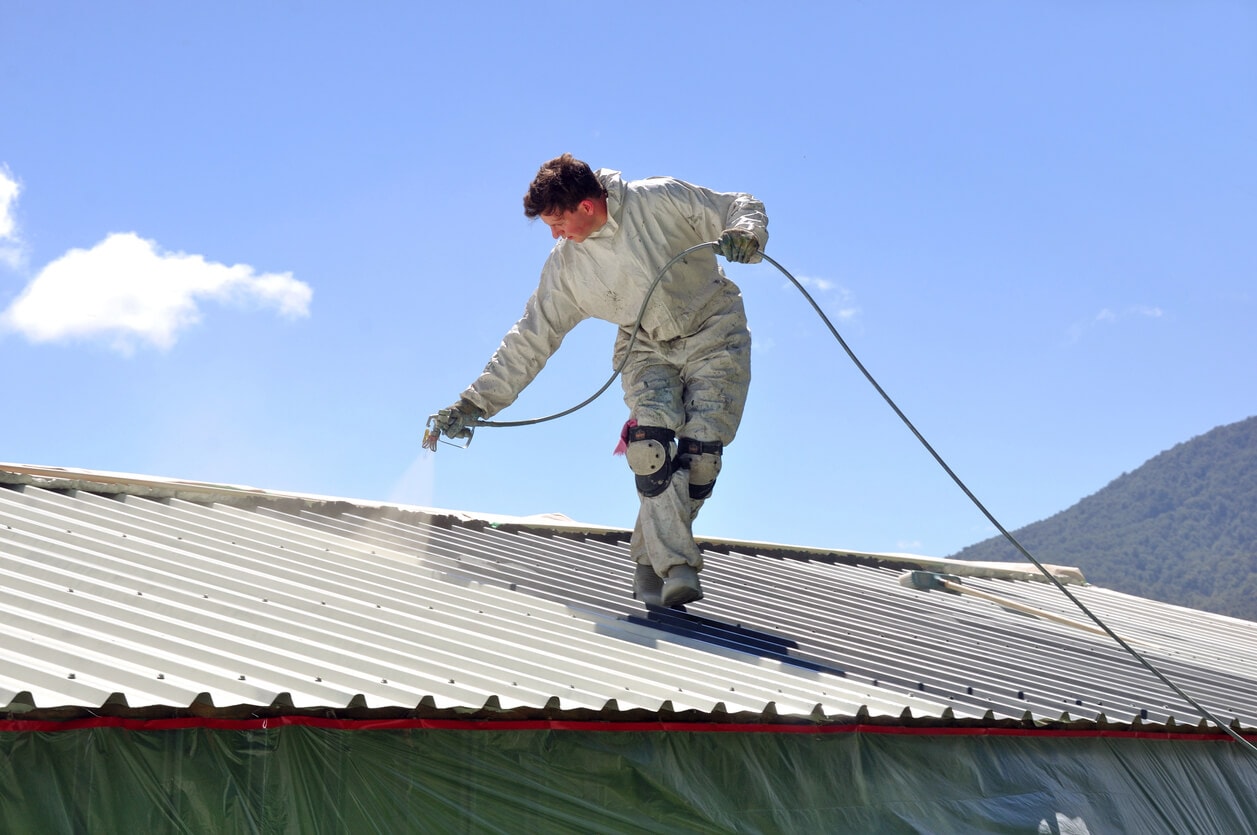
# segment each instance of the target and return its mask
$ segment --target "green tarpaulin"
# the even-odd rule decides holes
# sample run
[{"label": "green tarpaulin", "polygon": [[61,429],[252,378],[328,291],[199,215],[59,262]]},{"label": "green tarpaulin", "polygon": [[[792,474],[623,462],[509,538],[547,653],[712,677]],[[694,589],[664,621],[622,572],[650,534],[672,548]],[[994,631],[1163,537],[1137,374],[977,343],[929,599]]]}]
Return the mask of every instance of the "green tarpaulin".
[{"label": "green tarpaulin", "polygon": [[880,730],[721,729],[717,726],[600,730],[597,723],[495,730],[491,723],[375,726],[371,730],[303,723],[234,728],[220,722],[150,730],[144,723],[59,730],[0,730],[0,831],[7,833],[587,833],[591,832],[724,833],[1253,833],[1257,816],[1257,759],[1232,740],[1127,734],[896,732]]}]

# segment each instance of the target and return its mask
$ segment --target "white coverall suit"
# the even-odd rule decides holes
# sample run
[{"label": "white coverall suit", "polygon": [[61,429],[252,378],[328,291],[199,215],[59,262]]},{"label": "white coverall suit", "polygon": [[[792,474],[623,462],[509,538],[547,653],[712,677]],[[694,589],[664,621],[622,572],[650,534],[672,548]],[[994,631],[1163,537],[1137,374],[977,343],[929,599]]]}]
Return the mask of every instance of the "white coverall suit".
[{"label": "white coverall suit", "polygon": [[[461,396],[490,417],[510,405],[539,372],[570,330],[587,317],[619,324],[612,367],[622,360],[647,291],[666,262],[688,247],[718,239],[727,228],[753,232],[762,251],[768,237],[763,204],[748,194],[716,192],[667,177],[625,182],[619,172],[603,169],[594,172],[607,192],[607,223],[579,243],[564,239],[556,243],[543,268],[538,288],[527,303],[522,317],[506,335],[482,374]],[[732,442],[741,419],[750,378],[750,338],[740,291],[718,266],[715,251],[703,247],[672,266],[652,294],[622,377],[625,402],[638,426],[672,429],[677,437],[724,444]],[[692,537],[692,522],[704,499],[691,497],[691,481],[708,494],[721,465],[719,452],[686,456],[660,494],[642,497],[630,548],[635,562],[651,565],[661,578],[678,563],[701,569],[701,555]]]}]

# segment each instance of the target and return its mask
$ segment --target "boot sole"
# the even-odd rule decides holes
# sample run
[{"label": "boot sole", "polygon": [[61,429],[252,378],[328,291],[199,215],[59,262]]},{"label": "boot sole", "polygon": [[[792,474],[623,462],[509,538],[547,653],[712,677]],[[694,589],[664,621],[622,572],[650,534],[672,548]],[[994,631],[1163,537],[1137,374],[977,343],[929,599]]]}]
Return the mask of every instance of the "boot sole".
[{"label": "boot sole", "polygon": [[701,600],[704,596],[703,590],[687,585],[676,584],[669,590],[666,581],[663,591],[660,595],[660,606],[667,608],[673,608]]}]

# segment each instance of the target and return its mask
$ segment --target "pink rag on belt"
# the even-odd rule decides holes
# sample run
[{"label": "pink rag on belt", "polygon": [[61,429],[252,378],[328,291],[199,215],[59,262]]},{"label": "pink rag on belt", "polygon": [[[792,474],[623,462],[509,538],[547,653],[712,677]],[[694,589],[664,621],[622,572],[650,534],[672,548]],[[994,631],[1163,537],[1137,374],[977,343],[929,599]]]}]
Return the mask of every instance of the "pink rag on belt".
[{"label": "pink rag on belt", "polygon": [[614,450],[614,455],[623,455],[627,452],[628,436],[630,428],[638,425],[635,419],[631,418],[626,421],[621,430],[619,442]]}]

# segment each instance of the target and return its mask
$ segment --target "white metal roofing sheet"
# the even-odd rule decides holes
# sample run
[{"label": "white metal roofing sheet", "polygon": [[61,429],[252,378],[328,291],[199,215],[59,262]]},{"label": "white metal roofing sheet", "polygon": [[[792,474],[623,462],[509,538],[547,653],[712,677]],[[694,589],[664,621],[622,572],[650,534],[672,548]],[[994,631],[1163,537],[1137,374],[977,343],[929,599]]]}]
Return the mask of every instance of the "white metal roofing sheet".
[{"label": "white metal roofing sheet", "polygon": [[[0,467],[0,598],[0,710],[155,706],[290,705],[294,708],[416,708],[686,711],[828,718],[856,716],[1049,721],[1080,719],[1198,724],[1201,718],[1108,638],[1088,631],[1085,619],[1052,585],[1024,580],[1020,566],[1006,572],[925,558],[804,550],[747,543],[709,543],[705,550],[707,599],[681,612],[645,609],[631,599],[627,532],[558,524],[491,524],[452,514],[228,488],[65,471],[36,477],[13,464]],[[1072,592],[1196,699],[1225,720],[1252,728],[1257,718],[1257,625],[1076,584]],[[962,585],[998,600],[904,587],[902,573],[920,567],[965,576]]]}]

